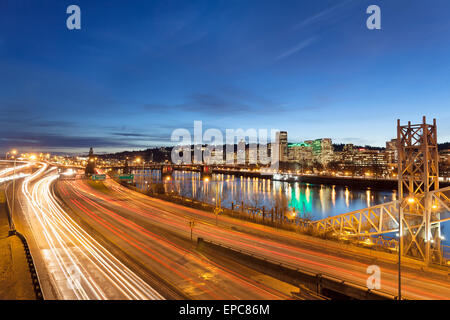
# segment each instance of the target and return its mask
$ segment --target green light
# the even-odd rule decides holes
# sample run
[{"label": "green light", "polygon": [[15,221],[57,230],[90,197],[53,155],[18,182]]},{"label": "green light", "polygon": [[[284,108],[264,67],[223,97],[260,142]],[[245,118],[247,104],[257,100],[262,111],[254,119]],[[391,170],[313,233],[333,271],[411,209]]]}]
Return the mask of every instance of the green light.
[{"label": "green light", "polygon": [[299,142],[301,143],[290,143],[289,142],[288,147],[310,147],[312,146],[304,142]]},{"label": "green light", "polygon": [[296,195],[295,191],[296,187],[293,187],[291,191],[291,195],[289,205],[290,208],[295,208],[295,212],[300,213],[300,216],[302,216],[306,213],[311,213],[312,211],[312,202],[307,200],[309,199],[308,198],[304,189],[300,187],[299,194]]}]

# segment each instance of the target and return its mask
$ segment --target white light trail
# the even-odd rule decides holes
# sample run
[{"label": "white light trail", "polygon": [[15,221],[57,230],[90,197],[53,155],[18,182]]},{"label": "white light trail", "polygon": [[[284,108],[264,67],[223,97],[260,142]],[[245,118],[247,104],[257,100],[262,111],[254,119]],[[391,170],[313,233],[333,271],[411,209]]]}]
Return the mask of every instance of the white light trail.
[{"label": "white light trail", "polygon": [[7,169],[0,170],[0,177],[5,175],[9,173],[15,171],[13,170],[17,171],[30,166],[30,164],[27,164],[18,166],[14,167],[10,167],[6,168]]},{"label": "white light trail", "polygon": [[13,176],[10,176],[2,178],[0,176],[0,184],[4,182],[10,181],[16,179],[18,179],[29,176],[29,174],[20,173]]}]

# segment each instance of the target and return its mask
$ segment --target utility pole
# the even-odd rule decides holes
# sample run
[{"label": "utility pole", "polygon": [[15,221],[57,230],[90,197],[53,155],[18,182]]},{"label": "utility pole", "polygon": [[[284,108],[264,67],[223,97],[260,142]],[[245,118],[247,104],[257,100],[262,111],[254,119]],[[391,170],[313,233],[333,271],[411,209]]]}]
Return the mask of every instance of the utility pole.
[{"label": "utility pole", "polygon": [[216,216],[216,227],[218,224],[218,215],[223,211],[221,207],[221,200],[220,195],[218,189],[218,183],[216,183],[216,203],[215,207],[214,212]]},{"label": "utility pole", "polygon": [[190,222],[189,220],[190,232],[191,241],[193,241],[193,229],[195,225],[195,221],[193,220],[191,220]]},{"label": "utility pole", "polygon": [[14,214],[15,200],[15,184],[16,176],[15,178],[16,170],[16,156],[14,156],[13,179],[13,192],[12,199],[11,216],[11,223],[10,227],[11,231],[14,231],[13,218]]}]

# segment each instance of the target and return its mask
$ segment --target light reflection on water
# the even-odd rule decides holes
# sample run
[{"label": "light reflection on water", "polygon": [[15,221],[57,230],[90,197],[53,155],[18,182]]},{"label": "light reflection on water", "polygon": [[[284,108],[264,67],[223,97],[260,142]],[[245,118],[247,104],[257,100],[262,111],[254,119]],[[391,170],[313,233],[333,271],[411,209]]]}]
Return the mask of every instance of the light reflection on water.
[{"label": "light reflection on water", "polygon": [[[243,202],[246,207],[264,208],[268,210],[276,206],[284,205],[301,217],[306,217],[316,220],[395,200],[397,195],[396,190],[363,190],[339,186],[299,183],[290,183],[257,178],[243,177],[215,173],[209,181],[202,181],[198,172],[190,172],[174,171],[171,181],[164,181],[164,186],[167,193],[173,192],[180,195],[209,203],[214,204],[218,195],[220,195],[223,207],[231,208],[231,202],[240,204]],[[138,188],[144,188],[152,182],[161,182],[160,170],[147,171],[142,175],[142,170],[138,170],[135,174],[135,183]],[[446,239],[444,244],[449,245],[450,234],[443,224],[443,234]]]},{"label": "light reflection on water", "polygon": [[[174,171],[171,181],[164,181],[165,190],[169,193],[173,191],[184,196],[213,204],[218,194],[222,197],[222,206],[231,207],[231,202],[238,203],[243,203],[247,206],[270,209],[283,201],[287,201],[287,208],[294,209],[300,216],[309,215],[315,219],[320,219],[378,204],[395,200],[396,195],[395,191],[353,190],[345,187],[337,186],[282,182],[266,179],[232,176],[234,175],[215,174],[208,182],[200,180],[200,174],[196,172],[188,172]],[[135,175],[136,186],[141,187],[153,182],[161,182],[159,171],[152,171],[151,175],[146,171],[144,181],[139,170]]]}]

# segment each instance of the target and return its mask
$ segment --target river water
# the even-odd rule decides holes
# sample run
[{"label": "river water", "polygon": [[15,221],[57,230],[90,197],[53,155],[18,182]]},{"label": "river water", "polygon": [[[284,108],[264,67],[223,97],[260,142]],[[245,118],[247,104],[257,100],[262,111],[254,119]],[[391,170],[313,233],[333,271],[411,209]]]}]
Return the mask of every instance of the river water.
[{"label": "river water", "polygon": [[[253,178],[222,174],[215,174],[207,181],[201,180],[199,172],[192,172],[174,171],[170,181],[162,181],[160,171],[145,170],[143,175],[141,170],[137,170],[134,182],[137,187],[145,189],[153,182],[163,183],[166,193],[173,192],[180,195],[212,204],[216,204],[216,198],[220,199],[222,207],[231,208],[232,203],[239,204],[243,202],[245,207],[264,208],[268,210],[276,206],[281,207],[286,206],[292,215],[317,220],[379,204],[396,200],[397,194],[396,190],[379,190],[361,189],[341,186],[273,181],[269,179]],[[443,224],[442,229],[445,238],[444,245],[450,245],[450,227]]]}]

